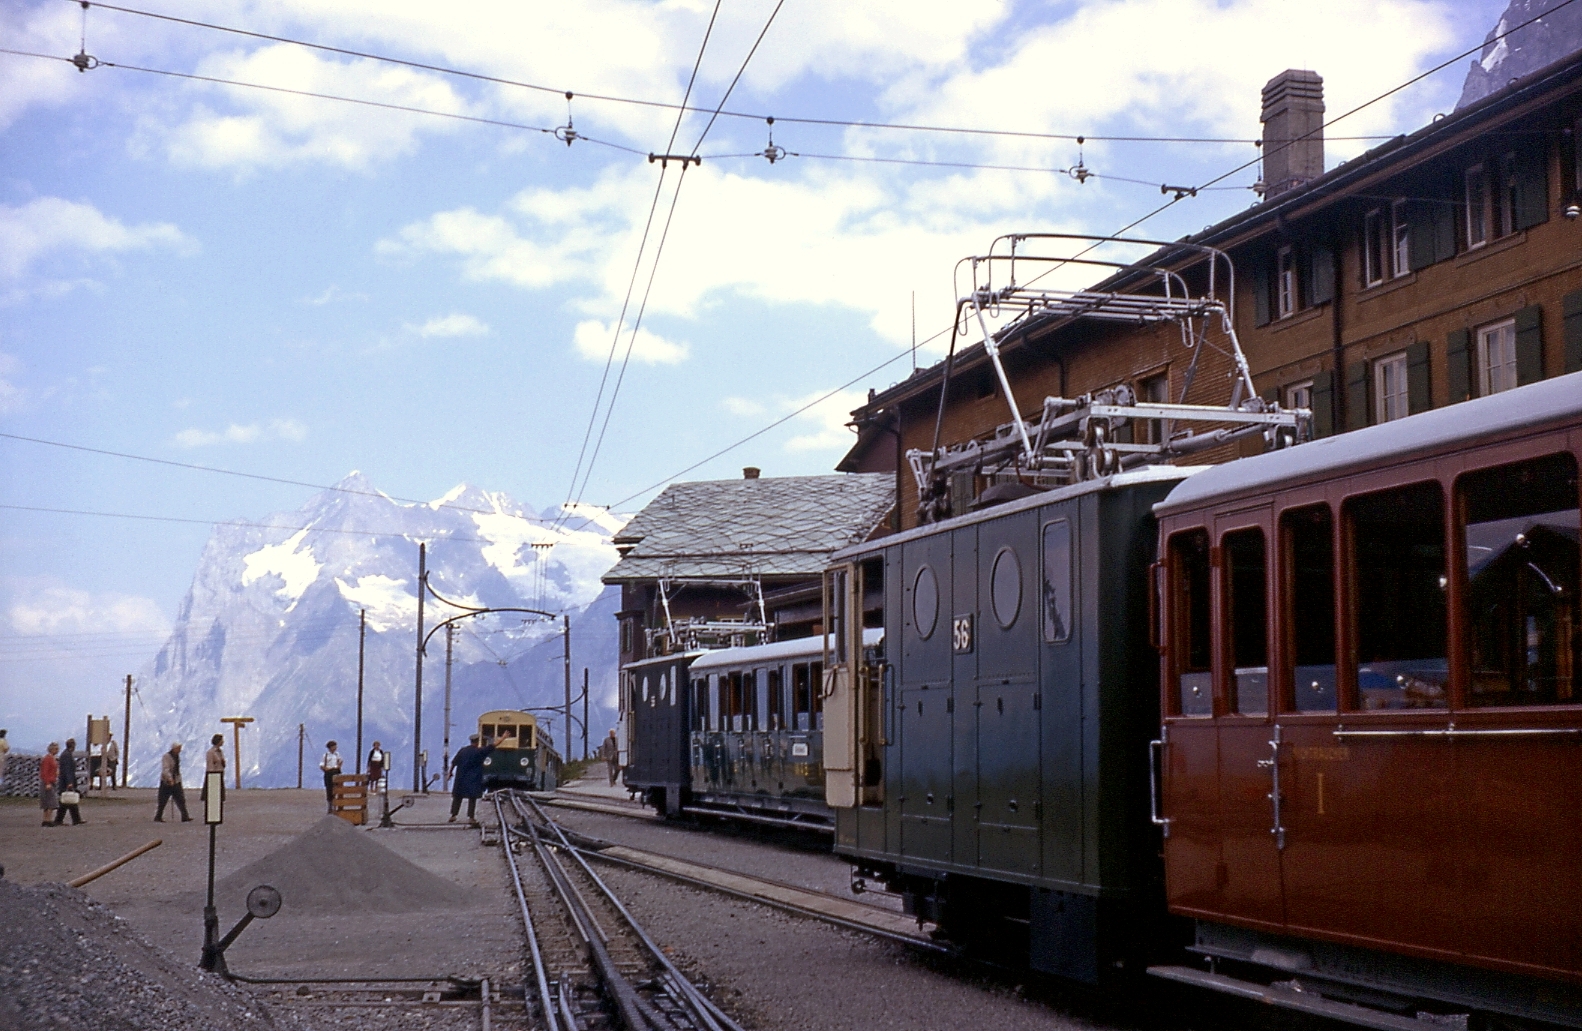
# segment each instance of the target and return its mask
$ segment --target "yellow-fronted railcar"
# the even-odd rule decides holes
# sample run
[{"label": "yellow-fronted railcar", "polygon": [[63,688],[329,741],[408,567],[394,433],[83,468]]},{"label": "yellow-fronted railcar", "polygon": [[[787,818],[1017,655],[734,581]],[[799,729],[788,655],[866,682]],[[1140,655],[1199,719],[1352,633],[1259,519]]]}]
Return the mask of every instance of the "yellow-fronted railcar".
[{"label": "yellow-fronted railcar", "polygon": [[478,719],[478,731],[482,742],[493,744],[483,762],[483,782],[486,789],[510,787],[541,791],[554,789],[558,784],[561,760],[548,736],[542,732],[535,717],[528,712],[516,710],[494,710],[481,714]]}]

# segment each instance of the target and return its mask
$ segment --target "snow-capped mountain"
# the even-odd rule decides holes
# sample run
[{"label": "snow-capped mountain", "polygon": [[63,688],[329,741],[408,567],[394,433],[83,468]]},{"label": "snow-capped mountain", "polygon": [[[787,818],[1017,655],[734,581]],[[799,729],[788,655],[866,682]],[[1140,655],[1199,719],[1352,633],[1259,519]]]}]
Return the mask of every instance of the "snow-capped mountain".
[{"label": "snow-capped mountain", "polygon": [[[356,727],[359,613],[366,611],[363,749],[378,739],[395,759],[394,784],[411,786],[419,541],[426,542],[429,584],[440,596],[470,607],[523,607],[570,615],[574,694],[580,692],[583,667],[590,668],[591,742],[596,746],[614,715],[618,596],[598,581],[617,557],[609,538],[623,521],[595,507],[539,514],[505,495],[463,485],[427,504],[399,504],[355,472],[294,512],[215,526],[167,643],[135,679],[130,768],[134,783],[156,783],[159,757],[174,740],[184,742],[184,780],[201,781],[202,755],[212,734],[224,731],[229,756],[234,735],[221,717],[254,716],[241,734],[243,786],[295,786],[300,723],[305,731],[303,786],[319,784],[318,764],[326,739],[336,739],[352,770]],[[453,635],[451,752],[463,745],[480,710],[559,705],[564,699],[561,620],[495,613],[462,621]],[[443,630],[430,640],[424,661],[423,738],[431,775],[441,768],[446,639]],[[425,599],[425,629],[461,612],[429,596]],[[564,739],[562,719],[546,712],[557,744]],[[580,755],[580,727],[574,729],[574,755]]]},{"label": "snow-capped mountain", "polygon": [[[1489,32],[1483,49],[1471,63],[1457,108],[1465,107],[1505,87],[1511,82],[1557,61],[1582,48],[1582,4],[1562,4],[1565,0],[1511,0],[1496,27]],[[1534,23],[1513,31],[1509,31],[1530,21]]]}]

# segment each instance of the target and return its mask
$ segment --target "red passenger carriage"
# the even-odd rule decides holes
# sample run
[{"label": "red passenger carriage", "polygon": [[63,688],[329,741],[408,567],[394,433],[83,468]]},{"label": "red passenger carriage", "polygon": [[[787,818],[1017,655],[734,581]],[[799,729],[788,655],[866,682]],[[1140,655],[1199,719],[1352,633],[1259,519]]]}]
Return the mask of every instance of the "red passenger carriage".
[{"label": "red passenger carriage", "polygon": [[1163,976],[1247,993],[1246,980],[1273,986],[1277,1004],[1316,992],[1400,1010],[1470,1009],[1582,1025],[1582,615],[1580,611],[1578,467],[1582,462],[1582,374],[1574,374],[1376,427],[1209,469],[1187,479],[1160,506],[1163,682],[1159,809],[1170,911],[1197,921],[1195,947],[1209,966],[1155,968]]}]

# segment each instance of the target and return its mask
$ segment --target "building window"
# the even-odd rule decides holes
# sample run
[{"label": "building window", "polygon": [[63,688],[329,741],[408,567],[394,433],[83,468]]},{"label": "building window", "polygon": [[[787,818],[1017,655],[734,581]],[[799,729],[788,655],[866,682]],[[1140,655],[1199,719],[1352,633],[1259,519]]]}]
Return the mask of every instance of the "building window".
[{"label": "building window", "polygon": [[1391,216],[1393,227],[1393,276],[1398,277],[1407,275],[1410,271],[1410,238],[1406,207],[1406,200],[1395,200],[1391,207]]},{"label": "building window", "polygon": [[1407,358],[1405,351],[1376,360],[1374,366],[1375,423],[1382,423],[1405,417],[1408,413]]},{"label": "building window", "polygon": [[1493,231],[1495,236],[1509,235],[1517,231],[1518,220],[1521,209],[1521,181],[1518,172],[1517,155],[1513,152],[1505,155],[1499,162],[1499,192],[1496,202],[1497,210]]},{"label": "building window", "polygon": [[1276,282],[1277,306],[1277,317],[1282,318],[1288,317],[1295,312],[1297,304],[1296,264],[1292,247],[1283,247],[1278,251]]},{"label": "building window", "polygon": [[[1169,397],[1168,374],[1161,374],[1138,381],[1137,397],[1140,404],[1155,404],[1168,403]],[[1164,421],[1155,419],[1141,422],[1141,439],[1137,443],[1164,444]]]},{"label": "building window", "polygon": [[1284,388],[1284,406],[1287,410],[1304,409],[1312,410],[1313,380],[1307,380],[1299,383],[1289,385]]},{"label": "building window", "polygon": [[1518,385],[1516,358],[1516,335],[1514,318],[1497,323],[1477,330],[1477,356],[1479,380],[1479,395],[1483,396],[1511,389]]},{"label": "building window", "polygon": [[1388,277],[1391,252],[1390,228],[1387,212],[1383,208],[1370,211],[1364,216],[1364,229],[1363,264],[1365,285],[1372,286],[1382,283]]},{"label": "building window", "polygon": [[1469,249],[1483,246],[1488,241],[1490,234],[1489,218],[1490,210],[1489,184],[1485,166],[1480,163],[1468,168],[1464,175],[1465,240]]}]

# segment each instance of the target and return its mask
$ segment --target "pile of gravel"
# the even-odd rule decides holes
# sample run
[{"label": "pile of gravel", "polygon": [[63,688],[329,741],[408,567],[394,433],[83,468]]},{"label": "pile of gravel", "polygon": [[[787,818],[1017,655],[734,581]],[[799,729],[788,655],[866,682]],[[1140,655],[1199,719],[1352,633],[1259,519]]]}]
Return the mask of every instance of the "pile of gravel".
[{"label": "pile of gravel", "polygon": [[135,933],[119,916],[81,892],[58,884],[23,886],[0,879],[0,1028],[22,1031],[55,1031],[66,1028],[167,1031],[294,1031],[300,1026],[293,1015],[270,1010],[242,988],[196,968],[196,945],[190,966],[177,963]]},{"label": "pile of gravel", "polygon": [[337,816],[327,816],[291,842],[216,883],[216,899],[241,900],[257,885],[268,884],[280,891],[283,900],[282,915],[294,913],[399,913],[470,905],[478,901],[477,892],[434,875],[388,849]]}]

